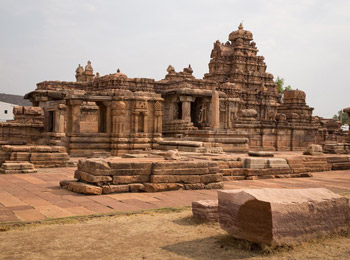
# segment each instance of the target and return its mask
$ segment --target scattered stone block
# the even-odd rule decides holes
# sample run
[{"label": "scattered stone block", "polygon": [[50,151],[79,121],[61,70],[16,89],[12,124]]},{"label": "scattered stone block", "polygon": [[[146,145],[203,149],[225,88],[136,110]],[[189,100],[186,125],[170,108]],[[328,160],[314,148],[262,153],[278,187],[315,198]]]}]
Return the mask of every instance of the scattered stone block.
[{"label": "scattered stone block", "polygon": [[261,169],[267,168],[267,159],[263,158],[245,158],[243,164],[244,168]]},{"label": "scattered stone block", "polygon": [[113,179],[109,176],[95,176],[88,173],[82,172],[84,171],[79,171],[79,179],[83,180],[84,182],[91,183],[105,183],[113,181],[111,180]]},{"label": "scattered stone block", "polygon": [[205,184],[205,189],[223,189],[224,187],[224,183],[222,182],[215,182],[211,183]]},{"label": "scattered stone block", "polygon": [[256,189],[228,190],[218,191],[218,206],[219,218],[221,227],[234,237],[257,243],[262,243],[278,245],[298,243],[318,236],[332,233],[349,227],[350,223],[350,213],[349,200],[326,189],[322,188],[314,188],[310,189]]},{"label": "scattered stone block", "polygon": [[267,164],[268,168],[290,168],[286,160],[287,159],[279,158],[272,158],[267,160]]},{"label": "scattered stone block", "polygon": [[184,184],[184,189],[187,190],[196,190],[205,189],[205,184],[201,183],[196,183],[192,184]]},{"label": "scattered stone block", "polygon": [[201,201],[196,201],[192,202],[192,209],[193,217],[196,219],[200,221],[209,222],[218,222],[219,218],[218,211],[218,200],[199,200]]},{"label": "scattered stone block", "polygon": [[166,191],[183,189],[184,187],[184,185],[183,184],[175,183],[144,183],[146,193],[147,192],[155,192]]},{"label": "scattered stone block", "polygon": [[145,191],[145,188],[144,184],[140,183],[131,183],[133,184],[129,184],[129,189],[132,193],[133,192]]},{"label": "scattered stone block", "polygon": [[59,182],[60,186],[60,187],[65,188],[67,189],[69,184],[69,183],[78,181],[76,180],[63,180]]},{"label": "scattered stone block", "polygon": [[312,144],[308,146],[306,150],[305,150],[303,154],[306,155],[321,155],[323,154],[323,150],[321,145]]},{"label": "scattered stone block", "polygon": [[129,192],[129,185],[103,185],[102,188],[102,193],[105,194],[116,193]]},{"label": "scattered stone block", "polygon": [[81,182],[70,182],[68,185],[67,189],[73,192],[85,194],[95,195],[99,195],[102,194],[102,188],[94,185],[88,184]]},{"label": "scattered stone block", "polygon": [[164,159],[167,160],[178,160],[182,158],[180,156],[177,149],[173,149],[175,150],[168,150],[166,154],[164,155]]},{"label": "scattered stone block", "polygon": [[31,173],[36,173],[37,171],[34,167],[34,165],[28,162],[3,162],[0,169],[0,173],[5,174],[12,174]]}]

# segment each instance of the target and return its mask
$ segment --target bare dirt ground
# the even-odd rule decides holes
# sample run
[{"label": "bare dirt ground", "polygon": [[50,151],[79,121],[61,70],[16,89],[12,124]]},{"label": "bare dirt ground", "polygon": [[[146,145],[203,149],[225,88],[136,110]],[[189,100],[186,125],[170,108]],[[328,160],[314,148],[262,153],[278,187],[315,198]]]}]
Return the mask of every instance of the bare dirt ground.
[{"label": "bare dirt ground", "polygon": [[310,242],[291,248],[274,249],[268,248],[261,248],[256,245],[234,239],[224,231],[220,229],[219,224],[207,224],[199,223],[193,219],[190,208],[183,208],[179,210],[166,209],[150,211],[138,214],[107,216],[88,219],[70,218],[57,221],[46,221],[40,224],[32,224],[19,227],[13,227],[6,231],[1,226],[0,239],[0,259],[119,259],[196,259],[200,260],[223,259],[327,259],[348,260],[350,256],[350,235],[335,236]]}]

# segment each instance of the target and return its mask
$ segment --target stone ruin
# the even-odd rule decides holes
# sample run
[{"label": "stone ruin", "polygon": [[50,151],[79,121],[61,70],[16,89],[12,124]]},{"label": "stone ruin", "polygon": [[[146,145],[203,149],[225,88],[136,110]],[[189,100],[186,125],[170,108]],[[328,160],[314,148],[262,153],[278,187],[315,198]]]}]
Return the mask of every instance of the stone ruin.
[{"label": "stone ruin", "polygon": [[323,188],[295,189],[278,189],[267,188],[263,189],[254,189],[234,190],[218,191],[218,211],[220,226],[230,234],[235,237],[257,243],[277,245],[287,245],[299,243],[308,240],[342,231],[348,231],[350,227],[350,214],[349,199],[348,199]]},{"label": "stone ruin", "polygon": [[344,231],[347,232],[350,230],[350,205],[348,199],[323,188],[293,189],[286,189],[264,188],[262,189],[246,189],[224,190],[218,191],[218,200],[204,200],[192,202],[192,209],[193,217],[199,221],[204,222],[220,222],[220,227],[236,238],[247,240],[254,243],[274,245],[275,246],[299,244],[304,241]]},{"label": "stone ruin", "polygon": [[[84,68],[80,64],[75,72],[76,82],[58,81],[46,81],[38,83],[35,90],[24,96],[32,102],[33,107],[14,107],[14,119],[0,124],[0,151],[3,155],[3,163],[28,163],[38,167],[49,167],[66,166],[70,157],[97,157],[122,156],[127,154],[146,153],[156,150],[176,150],[183,152],[209,154],[257,151],[302,151],[312,144],[318,144],[324,147],[325,152],[348,152],[347,137],[339,133],[340,126],[334,121],[312,116],[313,109],[306,104],[306,93],[300,90],[290,90],[279,93],[271,73],[266,72],[267,67],[263,56],[258,56],[258,49],[251,33],[240,24],[238,29],[230,33],[227,43],[215,42],[210,56],[209,71],[202,80],[195,78],[190,65],[178,73],[172,65],[168,67],[164,79],[158,81],[147,78],[130,78],[118,69],[115,73],[102,76],[95,74],[90,60]],[[253,164],[263,168],[256,169],[243,166],[243,161],[231,162],[225,160],[218,162],[224,179],[247,179],[285,177],[300,177],[308,172],[294,172],[292,164],[280,163],[278,167],[272,166],[272,159],[262,160]],[[113,185],[114,174],[107,174],[111,177],[103,185],[97,180],[98,186]],[[22,172],[30,171],[32,166],[11,166]],[[43,162],[38,164],[35,153],[43,153]],[[87,181],[77,173],[76,177],[82,182]],[[190,184],[178,179],[172,183]],[[324,165],[319,160],[316,155],[316,165]],[[152,183],[148,179],[139,183]],[[344,164],[348,164],[347,159],[342,159]],[[207,184],[201,181],[195,184]]]}]

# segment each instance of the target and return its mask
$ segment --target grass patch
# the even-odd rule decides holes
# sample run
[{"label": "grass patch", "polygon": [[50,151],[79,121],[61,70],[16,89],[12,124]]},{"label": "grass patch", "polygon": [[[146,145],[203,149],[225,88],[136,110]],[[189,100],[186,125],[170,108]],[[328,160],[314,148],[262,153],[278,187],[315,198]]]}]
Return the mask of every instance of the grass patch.
[{"label": "grass patch", "polygon": [[72,224],[84,222],[94,219],[99,219],[113,217],[124,216],[128,216],[142,214],[150,214],[159,213],[166,214],[179,213],[183,211],[191,208],[190,206],[178,207],[180,208],[171,207],[152,209],[142,210],[130,212],[123,212],[117,211],[113,212],[96,214],[81,216],[76,216],[61,218],[49,218],[44,220],[27,222],[20,222],[0,223],[0,232],[4,232],[16,229],[21,229],[33,227],[43,225],[52,225],[57,224],[61,225],[68,224]]}]

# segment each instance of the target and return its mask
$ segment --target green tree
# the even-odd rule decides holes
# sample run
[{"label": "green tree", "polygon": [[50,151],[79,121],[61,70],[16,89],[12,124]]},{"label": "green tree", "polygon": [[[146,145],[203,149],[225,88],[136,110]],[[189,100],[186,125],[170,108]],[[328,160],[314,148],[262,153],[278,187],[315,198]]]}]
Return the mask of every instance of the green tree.
[{"label": "green tree", "polygon": [[292,90],[291,86],[289,85],[285,87],[284,86],[284,78],[282,78],[278,76],[277,77],[274,82],[276,85],[277,83],[278,88],[278,92],[281,93],[285,90]]},{"label": "green tree", "polygon": [[343,110],[339,110],[341,111],[337,111],[339,112],[333,116],[333,119],[341,121],[342,125],[347,124],[349,124],[349,120],[348,115],[347,113],[343,112]]}]

